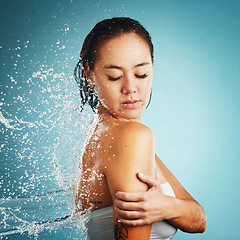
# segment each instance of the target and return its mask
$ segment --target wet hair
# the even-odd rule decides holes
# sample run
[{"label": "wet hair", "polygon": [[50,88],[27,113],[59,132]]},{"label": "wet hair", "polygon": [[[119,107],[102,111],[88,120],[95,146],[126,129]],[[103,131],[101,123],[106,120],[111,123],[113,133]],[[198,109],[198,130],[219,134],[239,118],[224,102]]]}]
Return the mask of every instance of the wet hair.
[{"label": "wet hair", "polygon": [[94,64],[98,57],[98,51],[102,44],[107,41],[123,34],[130,33],[135,33],[145,39],[149,46],[152,60],[153,62],[153,46],[150,35],[146,29],[137,21],[133,19],[125,17],[119,17],[115,18],[108,19],[98,22],[95,26],[90,32],[85,39],[81,50],[79,60],[74,70],[74,77],[79,87],[80,91],[81,105],[80,107],[82,111],[84,105],[88,103],[95,113],[99,105],[99,100],[95,88],[90,88],[88,81],[84,73],[84,68],[88,65],[91,71],[95,70],[94,69]]}]

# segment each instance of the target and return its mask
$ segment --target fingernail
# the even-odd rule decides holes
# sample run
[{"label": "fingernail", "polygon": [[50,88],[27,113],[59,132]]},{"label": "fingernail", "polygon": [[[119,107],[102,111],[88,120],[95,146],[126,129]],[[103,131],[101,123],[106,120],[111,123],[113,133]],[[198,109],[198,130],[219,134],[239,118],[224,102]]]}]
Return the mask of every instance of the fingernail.
[{"label": "fingernail", "polygon": [[115,194],[115,197],[117,197],[117,191]]},{"label": "fingernail", "polygon": [[117,209],[115,205],[114,208],[115,211]]},{"label": "fingernail", "polygon": [[140,177],[143,177],[144,176],[143,173],[140,172],[138,173]]},{"label": "fingernail", "polygon": [[120,223],[123,223],[118,219],[117,221]]}]

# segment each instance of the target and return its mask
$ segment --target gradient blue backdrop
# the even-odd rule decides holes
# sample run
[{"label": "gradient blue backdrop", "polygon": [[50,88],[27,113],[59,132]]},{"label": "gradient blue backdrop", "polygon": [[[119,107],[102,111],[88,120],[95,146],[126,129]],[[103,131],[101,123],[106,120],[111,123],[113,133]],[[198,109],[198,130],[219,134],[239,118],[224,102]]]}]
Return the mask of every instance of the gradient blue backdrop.
[{"label": "gradient blue backdrop", "polygon": [[[28,47],[21,56],[19,63],[22,67],[17,79],[22,82],[43,64],[54,67],[55,71],[64,72],[69,75],[73,70],[83,39],[89,31],[100,19],[116,16],[128,16],[139,20],[148,30],[152,36],[155,48],[154,81],[152,102],[144,117],[144,122],[154,131],[156,138],[156,152],[183,185],[202,205],[208,217],[208,225],[205,234],[186,234],[179,231],[174,239],[178,240],[195,239],[221,240],[238,238],[238,216],[240,212],[239,204],[240,200],[239,183],[240,129],[239,125],[240,119],[240,15],[240,2],[236,0],[207,0],[197,1],[187,0],[111,1],[103,0],[93,1],[71,0],[66,1],[30,0],[26,1],[20,0],[5,1],[1,0],[0,19],[1,85],[9,81],[7,74],[14,74],[14,64],[17,58],[9,49],[16,48],[21,43],[29,41]],[[61,52],[57,48],[58,42],[66,47]],[[47,233],[38,239],[49,239]],[[61,237],[52,233],[50,238]],[[20,239],[21,235],[14,238]]]}]

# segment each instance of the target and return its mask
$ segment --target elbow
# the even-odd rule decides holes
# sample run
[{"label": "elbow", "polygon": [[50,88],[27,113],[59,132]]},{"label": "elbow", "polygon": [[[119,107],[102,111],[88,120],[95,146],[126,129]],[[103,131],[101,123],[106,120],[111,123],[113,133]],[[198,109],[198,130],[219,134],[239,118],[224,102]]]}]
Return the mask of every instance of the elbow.
[{"label": "elbow", "polygon": [[200,230],[200,233],[204,233],[206,231],[207,225],[207,217],[205,213],[202,215],[204,215],[203,218]]},{"label": "elbow", "polygon": [[202,210],[200,214],[199,213],[197,218],[193,218],[191,224],[187,226],[187,225],[182,228],[178,228],[184,232],[191,233],[202,233],[202,234],[206,231],[207,225],[207,217],[205,213],[202,208]]},{"label": "elbow", "polygon": [[203,210],[201,218],[199,220],[197,225],[194,226],[196,226],[195,231],[193,228],[192,231],[193,229],[192,233],[202,233],[202,234],[206,231],[207,225],[207,218],[205,213]]},{"label": "elbow", "polygon": [[206,231],[207,225],[207,217],[203,209],[202,210],[202,214],[200,215],[201,217],[200,216],[198,227],[196,229],[195,233],[202,233],[202,234]]},{"label": "elbow", "polygon": [[196,232],[200,233],[204,233],[206,231],[207,225],[207,217],[205,212],[201,206],[199,205],[200,206],[200,210],[198,216],[199,216],[198,219],[199,219],[198,222],[199,223],[198,226],[198,230]]}]

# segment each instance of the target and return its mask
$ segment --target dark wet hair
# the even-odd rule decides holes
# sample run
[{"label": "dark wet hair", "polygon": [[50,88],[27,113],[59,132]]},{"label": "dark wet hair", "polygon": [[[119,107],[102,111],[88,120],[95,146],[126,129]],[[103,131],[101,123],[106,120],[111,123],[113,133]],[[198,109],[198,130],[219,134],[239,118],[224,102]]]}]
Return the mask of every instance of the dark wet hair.
[{"label": "dark wet hair", "polygon": [[118,17],[104,20],[99,22],[95,26],[90,32],[85,39],[82,47],[79,60],[74,70],[74,77],[78,85],[80,90],[81,104],[81,111],[87,102],[95,113],[98,107],[99,103],[98,97],[95,88],[89,88],[88,81],[84,73],[84,67],[88,66],[92,72],[94,68],[94,64],[98,57],[97,52],[98,54],[99,47],[105,42],[113,38],[123,34],[130,33],[135,33],[142,37],[142,38],[146,40],[149,46],[152,60],[153,62],[153,46],[150,35],[146,29],[137,21],[133,19],[124,17]]}]

